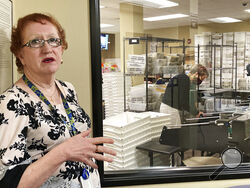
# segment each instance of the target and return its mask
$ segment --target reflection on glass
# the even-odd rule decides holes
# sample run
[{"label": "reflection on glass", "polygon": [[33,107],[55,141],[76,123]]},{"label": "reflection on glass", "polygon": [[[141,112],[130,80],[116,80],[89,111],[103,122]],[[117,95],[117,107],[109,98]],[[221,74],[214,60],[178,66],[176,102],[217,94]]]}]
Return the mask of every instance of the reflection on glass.
[{"label": "reflection on glass", "polygon": [[[221,165],[220,155],[227,147],[235,147],[245,154],[243,163],[248,162],[250,125],[249,106],[250,82],[247,66],[250,62],[250,27],[245,21],[250,14],[243,10],[241,3],[231,0],[226,0],[232,7],[224,7],[225,1],[214,2],[193,0],[172,0],[176,6],[162,8],[151,5],[149,1],[100,0],[101,7],[101,30],[102,36],[109,36],[101,50],[103,86],[103,102],[104,106],[103,135],[114,139],[116,143],[112,146],[117,152],[117,156],[112,164],[104,164],[105,171],[122,170],[164,166],[171,168],[216,165]],[[213,22],[217,17],[228,17],[240,20],[240,22],[229,23]],[[167,18],[169,19],[148,19],[153,17]],[[178,18],[171,15],[186,15]]]}]

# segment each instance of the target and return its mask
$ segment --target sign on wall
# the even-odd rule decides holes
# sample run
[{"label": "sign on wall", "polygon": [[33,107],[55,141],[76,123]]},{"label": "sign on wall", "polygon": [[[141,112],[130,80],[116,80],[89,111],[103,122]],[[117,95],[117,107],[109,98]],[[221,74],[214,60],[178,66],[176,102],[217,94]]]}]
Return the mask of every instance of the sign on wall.
[{"label": "sign on wall", "polygon": [[12,24],[12,2],[9,0],[0,0],[0,93],[1,93],[5,90],[12,85],[13,80],[12,61],[12,54],[10,51],[10,43]]}]

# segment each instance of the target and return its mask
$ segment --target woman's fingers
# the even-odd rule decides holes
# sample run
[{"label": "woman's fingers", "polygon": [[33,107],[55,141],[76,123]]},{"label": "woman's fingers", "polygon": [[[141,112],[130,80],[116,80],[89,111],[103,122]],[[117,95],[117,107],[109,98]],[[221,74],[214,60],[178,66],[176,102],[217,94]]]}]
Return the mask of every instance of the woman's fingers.
[{"label": "woman's fingers", "polygon": [[116,154],[116,152],[109,148],[104,146],[98,145],[97,146],[95,152],[94,152],[90,154],[89,153],[89,157],[94,158],[97,160],[111,162],[113,162],[113,158],[106,156],[105,156],[102,154],[99,153],[104,153],[109,154],[115,156]]},{"label": "woman's fingers", "polygon": [[69,155],[68,160],[79,161],[79,160],[90,166],[97,169],[97,165],[90,159],[93,158],[103,161],[112,162],[113,160],[111,156],[102,155],[101,153],[103,153],[115,156],[116,152],[106,146],[101,145],[104,144],[113,144],[114,140],[110,138],[103,137],[99,137],[89,138],[90,132],[91,134],[91,129],[88,130],[83,132],[71,138],[66,144],[68,144],[69,145],[68,150]]},{"label": "woman's fingers", "polygon": [[96,159],[97,160],[102,161],[113,162],[113,158],[106,156],[103,155],[98,153],[93,153],[91,156],[91,157]]},{"label": "woman's fingers", "polygon": [[97,150],[96,152],[99,153],[104,153],[109,154],[115,156],[116,154],[117,153],[113,150],[109,148],[104,146],[98,145]]},{"label": "woman's fingers", "polygon": [[[96,145],[97,144],[101,144],[105,143],[112,144],[114,143],[113,139],[104,137],[96,137],[92,138],[89,138],[89,139],[92,143]],[[91,128],[86,131],[83,131],[81,134],[82,137],[84,138],[88,136],[89,136],[89,135],[91,132]]]},{"label": "woman's fingers", "polygon": [[93,137],[91,142],[96,145],[97,144],[104,144],[102,143],[113,144],[114,142],[114,140],[110,138],[102,137],[95,137],[94,139]]},{"label": "woman's fingers", "polygon": [[91,128],[87,130],[82,132],[81,135],[81,136],[85,138],[85,137],[89,136],[89,135],[91,132]]},{"label": "woman's fingers", "polygon": [[91,159],[85,158],[81,161],[88,165],[92,167],[93,168],[97,169],[98,168],[97,164],[92,161]]}]

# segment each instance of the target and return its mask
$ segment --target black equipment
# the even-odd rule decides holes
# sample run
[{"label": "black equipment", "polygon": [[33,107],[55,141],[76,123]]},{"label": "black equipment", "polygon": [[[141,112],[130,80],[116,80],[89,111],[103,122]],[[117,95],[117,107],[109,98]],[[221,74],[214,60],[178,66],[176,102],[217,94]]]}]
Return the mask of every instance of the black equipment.
[{"label": "black equipment", "polygon": [[[159,141],[150,141],[141,145],[137,146],[137,149],[145,150],[149,152],[151,166],[153,166],[153,152],[160,153],[174,156],[175,152],[176,153],[180,154],[183,161],[184,157],[184,152],[189,149],[196,150],[205,151],[211,153],[217,153],[221,154],[226,149],[229,147],[237,148],[241,151],[246,159],[244,162],[250,162],[250,115],[246,114],[238,114],[234,116],[226,114],[221,114],[219,119],[214,121],[195,123],[186,124],[182,124],[180,128],[174,128],[169,129],[165,126],[163,127]],[[171,164],[175,164],[173,160]]]},{"label": "black equipment", "polygon": [[250,76],[250,65],[249,63],[246,67],[247,72],[247,76]]},{"label": "black equipment", "polygon": [[167,127],[164,127],[161,134],[159,141],[161,144],[168,145],[178,146],[182,148],[183,150],[188,149],[198,150],[202,151],[206,151],[214,153],[221,153],[228,145],[228,130],[226,126],[222,126],[212,125],[208,124],[210,125],[194,125],[182,126],[181,128],[177,129],[167,129]]}]

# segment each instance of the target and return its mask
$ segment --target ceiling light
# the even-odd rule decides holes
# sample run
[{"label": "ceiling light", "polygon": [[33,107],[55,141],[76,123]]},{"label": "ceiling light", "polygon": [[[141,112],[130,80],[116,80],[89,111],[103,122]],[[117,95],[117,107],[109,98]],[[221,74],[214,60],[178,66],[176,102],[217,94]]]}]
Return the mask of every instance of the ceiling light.
[{"label": "ceiling light", "polygon": [[249,13],[250,13],[250,9],[246,9],[245,11]]},{"label": "ceiling light", "polygon": [[228,17],[216,17],[218,18],[207,19],[210,21],[220,23],[228,23],[241,22],[242,20],[232,18]]},{"label": "ceiling light", "polygon": [[143,18],[144,21],[157,21],[164,20],[173,19],[185,17],[188,17],[188,15],[182,14],[173,14],[169,15],[166,15],[153,17]]},{"label": "ceiling light", "polygon": [[100,24],[101,29],[102,28],[105,28],[114,26],[115,25],[107,24]]},{"label": "ceiling light", "polygon": [[105,6],[101,5],[100,4],[100,9],[105,8]]},{"label": "ceiling light", "polygon": [[171,7],[177,6],[180,4],[167,0],[122,0],[120,1],[125,2],[141,6],[146,7],[158,8],[162,8]]},{"label": "ceiling light", "polygon": [[171,1],[165,0],[143,0],[150,3],[153,3],[160,6],[157,8],[161,8],[172,7],[177,6],[180,4]]}]

